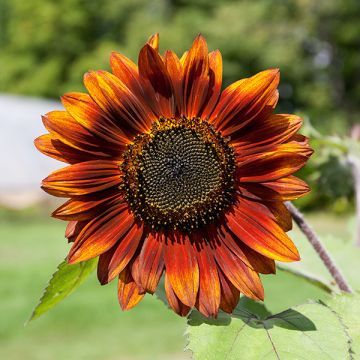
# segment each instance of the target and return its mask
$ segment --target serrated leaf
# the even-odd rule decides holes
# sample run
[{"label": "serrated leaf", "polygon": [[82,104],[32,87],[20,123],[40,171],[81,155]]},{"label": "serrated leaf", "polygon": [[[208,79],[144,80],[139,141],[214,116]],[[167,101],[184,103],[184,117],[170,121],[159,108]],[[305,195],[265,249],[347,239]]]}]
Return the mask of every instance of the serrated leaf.
[{"label": "serrated leaf", "polygon": [[332,300],[327,303],[330,309],[334,311],[339,317],[341,321],[344,325],[346,327],[346,331],[349,337],[349,344],[353,357],[357,359],[360,358],[360,294],[350,295],[345,294],[343,295],[334,297]]},{"label": "serrated leaf", "polygon": [[70,266],[65,260],[58,266],[57,270],[53,275],[44,291],[39,303],[35,308],[29,320],[29,322],[39,317],[52,308],[68,296],[82,284],[83,282],[95,268],[97,264],[97,259],[92,259],[85,262],[81,262]]},{"label": "serrated leaf", "polygon": [[319,303],[310,303],[298,306],[275,315],[263,317],[256,311],[241,303],[232,316],[224,313],[219,314],[219,318],[215,320],[206,319],[197,312],[192,312],[189,318],[187,331],[189,343],[187,348],[192,351],[195,359],[218,360],[226,359],[231,360],[245,359],[249,360],[268,359],[315,359],[319,360],[326,359],[349,359],[348,337],[338,316],[328,307]]}]

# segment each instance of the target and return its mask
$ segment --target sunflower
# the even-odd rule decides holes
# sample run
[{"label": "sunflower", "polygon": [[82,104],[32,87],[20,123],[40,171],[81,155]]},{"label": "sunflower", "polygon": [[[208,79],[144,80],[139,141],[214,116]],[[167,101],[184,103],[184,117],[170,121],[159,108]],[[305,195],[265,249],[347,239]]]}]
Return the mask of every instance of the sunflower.
[{"label": "sunflower", "polygon": [[66,236],[72,244],[67,260],[72,264],[99,257],[97,274],[101,285],[118,278],[118,299],[123,310],[131,309],[148,293],[154,293],[162,276],[169,305],[176,313],[185,316],[193,306],[206,316],[216,316],[220,309],[231,314],[238,302],[240,293],[252,299],[263,300],[264,292],[259,275],[275,273],[275,260],[287,262],[300,260],[298,251],[286,233],[292,226],[291,217],[283,202],[295,199],[309,192],[308,185],[292,175],[305,165],[312,152],[306,137],[297,134],[302,122],[298,116],[272,113],[278,100],[279,69],[270,69],[234,83],[222,90],[222,59],[219,51],[208,52],[206,40],[200,35],[195,39],[191,48],[180,58],[170,49],[161,55],[158,49],[158,35],[153,35],[139,52],[138,65],[115,51],[110,58],[112,72],[92,71],[85,74],[84,83],[88,93],[67,93],[61,98],[66,111],[52,111],[43,116],[43,122],[48,132],[35,140],[36,147],[44,154],[70,164],[43,179],[42,188],[53,196],[70,198],[51,215],[68,222]]}]

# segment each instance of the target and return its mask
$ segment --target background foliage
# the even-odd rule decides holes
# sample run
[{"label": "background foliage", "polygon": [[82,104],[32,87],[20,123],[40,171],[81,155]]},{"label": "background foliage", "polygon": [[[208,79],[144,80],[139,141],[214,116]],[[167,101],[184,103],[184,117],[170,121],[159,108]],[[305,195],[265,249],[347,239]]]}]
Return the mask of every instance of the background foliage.
[{"label": "background foliage", "polygon": [[0,91],[52,97],[57,97],[67,90],[79,89],[82,74],[91,68],[108,68],[109,51],[116,50],[125,53],[135,59],[139,48],[151,33],[161,32],[162,49],[173,48],[180,53],[188,48],[196,34],[200,32],[207,36],[210,47],[221,49],[224,59],[224,75],[226,84],[269,67],[280,67],[282,72],[280,111],[286,112],[305,111],[317,128],[327,132],[346,132],[348,127],[359,119],[360,88],[359,51],[360,28],[358,24],[360,13],[360,2],[356,0],[291,0],[287,1],[277,0],[212,0],[120,0],[69,0],[55,1],[45,0],[0,0],[1,23],[0,40],[1,51],[0,60],[1,74]]},{"label": "background foliage", "polygon": [[[282,76],[278,112],[296,112],[306,116],[317,129],[325,134],[348,134],[352,125],[360,118],[360,51],[360,28],[358,21],[360,14],[360,2],[356,0],[291,0],[287,1],[277,0],[116,0],[63,0],[59,1],[43,0],[0,0],[0,92],[7,92],[57,98],[66,91],[83,90],[81,75],[90,69],[109,69],[108,59],[111,51],[119,51],[136,60],[138,51],[150,34],[160,32],[162,49],[173,48],[180,54],[189,47],[195,35],[200,32],[205,35],[211,49],[220,48],[224,61],[224,81],[225,85],[269,67],[280,67]],[[353,191],[346,164],[342,160],[327,153],[322,155],[308,167],[307,173],[303,173],[312,186],[314,194],[301,203],[303,207],[311,208],[327,206],[338,212],[347,211],[352,205]]]}]

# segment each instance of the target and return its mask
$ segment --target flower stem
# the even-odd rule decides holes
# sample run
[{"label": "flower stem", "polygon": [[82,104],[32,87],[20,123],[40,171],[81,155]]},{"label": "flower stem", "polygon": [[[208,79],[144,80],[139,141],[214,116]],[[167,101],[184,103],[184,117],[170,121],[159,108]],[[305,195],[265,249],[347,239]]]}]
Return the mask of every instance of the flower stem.
[{"label": "flower stem", "polygon": [[286,207],[290,212],[294,220],[300,229],[304,234],[307,238],[322,261],[327,269],[334,279],[339,288],[344,292],[353,293],[353,291],[341,272],[341,271],[337,266],[315,232],[311,227],[306,221],[302,213],[290,202],[286,202]]}]

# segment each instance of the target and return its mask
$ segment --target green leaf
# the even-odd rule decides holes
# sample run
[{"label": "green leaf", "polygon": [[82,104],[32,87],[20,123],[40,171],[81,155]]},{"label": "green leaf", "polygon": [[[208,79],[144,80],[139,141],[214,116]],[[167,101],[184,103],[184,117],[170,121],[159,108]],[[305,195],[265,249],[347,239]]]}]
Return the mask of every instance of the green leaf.
[{"label": "green leaf", "polygon": [[327,303],[330,309],[332,310],[339,316],[340,320],[344,325],[347,333],[349,337],[349,345],[351,348],[352,355],[356,354],[356,358],[360,357],[360,294],[352,295],[345,294],[343,295],[334,297],[332,300]]},{"label": "green leaf", "polygon": [[65,260],[58,266],[57,270],[53,275],[44,291],[39,303],[35,308],[29,320],[27,321],[31,321],[39,317],[52,308],[78,288],[95,268],[97,264],[97,259],[92,259],[85,262],[81,262],[70,266]]},{"label": "green leaf", "polygon": [[193,311],[189,317],[187,334],[189,342],[187,348],[193,352],[195,359],[220,360],[225,359],[230,360],[243,358],[248,360],[267,359],[332,359],[336,360],[349,358],[349,339],[344,326],[335,312],[325,305],[318,303],[307,303],[274,315],[267,315],[264,309],[260,311],[242,300],[232,316],[224,313],[219,314],[218,320],[204,318],[199,312]]}]

